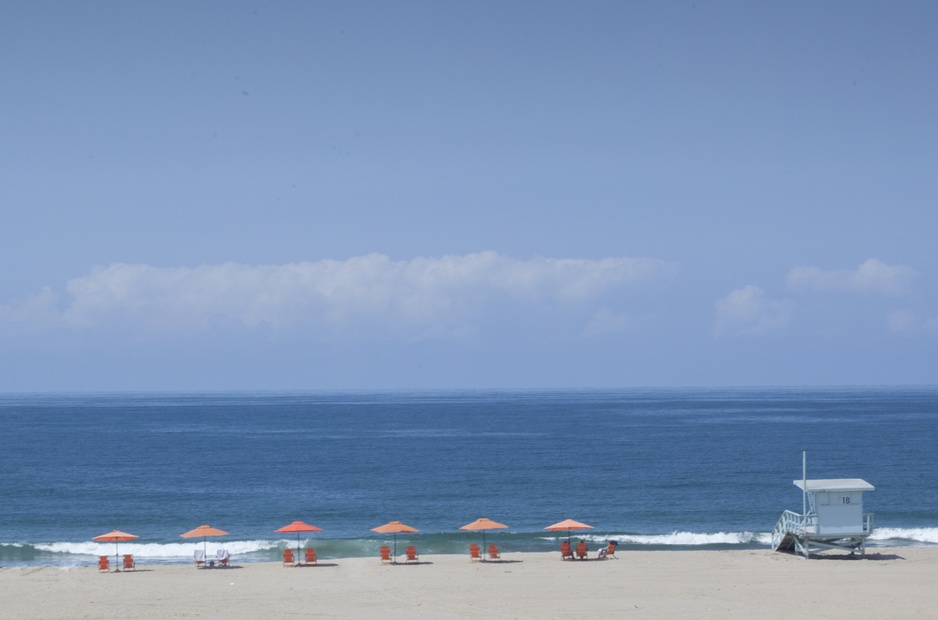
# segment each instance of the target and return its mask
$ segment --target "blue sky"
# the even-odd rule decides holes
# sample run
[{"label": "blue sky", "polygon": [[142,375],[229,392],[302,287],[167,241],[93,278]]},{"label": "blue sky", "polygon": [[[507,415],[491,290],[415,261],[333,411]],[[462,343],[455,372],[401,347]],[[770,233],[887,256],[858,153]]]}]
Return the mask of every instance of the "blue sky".
[{"label": "blue sky", "polygon": [[0,391],[699,386],[935,383],[938,360],[938,208],[938,52],[933,35],[938,6],[924,2],[472,2],[4,2],[0,7],[0,66],[3,78],[0,130]]}]

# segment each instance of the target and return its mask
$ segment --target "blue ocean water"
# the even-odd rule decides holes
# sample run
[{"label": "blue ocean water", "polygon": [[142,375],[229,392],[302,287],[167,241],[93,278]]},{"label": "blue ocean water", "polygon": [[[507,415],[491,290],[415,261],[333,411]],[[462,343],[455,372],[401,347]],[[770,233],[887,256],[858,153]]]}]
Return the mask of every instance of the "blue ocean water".
[{"label": "blue ocean water", "polygon": [[390,520],[401,520],[421,531],[398,539],[415,542],[423,553],[461,553],[480,536],[457,528],[484,515],[511,527],[486,534],[506,551],[555,550],[560,536],[543,528],[566,517],[589,523],[594,529],[573,534],[592,542],[615,538],[623,548],[739,548],[768,546],[768,533],[784,509],[801,510],[801,493],[791,482],[801,478],[802,451],[808,451],[808,478],[864,478],[877,488],[865,496],[866,510],[874,512],[876,530],[870,545],[938,544],[938,387],[891,388],[678,389],[288,393],[0,395],[0,565],[78,565],[115,551],[113,543],[94,543],[90,538],[117,528],[141,537],[119,548],[151,563],[188,561],[197,543],[179,535],[205,522],[231,534],[208,542],[209,548],[226,547],[238,561],[275,561],[297,539],[273,531],[299,518],[323,528],[321,535],[305,536],[323,558],[371,555],[388,539],[369,530]]}]

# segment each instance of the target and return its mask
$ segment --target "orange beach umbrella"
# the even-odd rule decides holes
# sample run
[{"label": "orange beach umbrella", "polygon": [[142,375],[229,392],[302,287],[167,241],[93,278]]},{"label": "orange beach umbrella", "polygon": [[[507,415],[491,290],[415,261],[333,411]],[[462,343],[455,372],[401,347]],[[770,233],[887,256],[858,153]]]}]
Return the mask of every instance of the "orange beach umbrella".
[{"label": "orange beach umbrella", "polygon": [[275,532],[282,533],[297,533],[297,557],[299,557],[300,549],[299,536],[301,532],[321,532],[322,529],[313,525],[308,524],[302,521],[295,521],[288,525],[275,530]]},{"label": "orange beach umbrella", "polygon": [[119,542],[124,541],[128,541],[139,538],[138,536],[117,530],[113,530],[110,532],[93,538],[92,540],[103,542],[115,542],[115,572],[120,572],[116,567],[120,566],[119,559]]},{"label": "orange beach umbrella", "polygon": [[483,517],[461,527],[458,529],[472,531],[482,531],[482,547],[485,548],[485,532],[489,529],[503,529],[508,528],[508,526],[494,521],[488,518]]},{"label": "orange beach umbrella", "polygon": [[399,521],[392,521],[388,523],[371,529],[372,531],[385,534],[391,532],[394,536],[394,555],[396,558],[396,533],[414,533],[420,531]]},{"label": "orange beach umbrella", "polygon": [[576,529],[578,530],[583,529],[592,529],[592,526],[571,519],[567,519],[552,525],[545,528],[545,530],[556,531],[562,531],[566,530],[568,533],[568,541],[570,538],[570,531]]},{"label": "orange beach umbrella", "polygon": [[206,547],[206,537],[226,536],[230,533],[208,525],[202,525],[179,536],[185,538],[194,538],[203,537],[203,551]]}]

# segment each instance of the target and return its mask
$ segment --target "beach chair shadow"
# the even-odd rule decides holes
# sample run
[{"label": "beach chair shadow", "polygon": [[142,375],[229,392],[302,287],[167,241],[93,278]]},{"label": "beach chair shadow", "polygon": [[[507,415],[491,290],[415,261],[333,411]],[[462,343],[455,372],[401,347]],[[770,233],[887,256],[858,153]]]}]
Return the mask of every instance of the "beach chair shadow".
[{"label": "beach chair shadow", "polygon": [[336,567],[340,565],[333,562],[317,562],[312,564],[298,564],[296,568],[307,568],[312,569],[319,568]]}]

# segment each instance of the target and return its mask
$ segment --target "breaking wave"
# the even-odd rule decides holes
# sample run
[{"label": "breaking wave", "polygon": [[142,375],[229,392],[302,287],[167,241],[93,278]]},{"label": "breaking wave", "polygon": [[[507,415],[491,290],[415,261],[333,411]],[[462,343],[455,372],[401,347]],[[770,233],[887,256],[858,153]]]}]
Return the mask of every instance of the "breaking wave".
[{"label": "breaking wave", "polygon": [[[280,559],[284,548],[314,546],[320,558],[347,558],[377,555],[379,546],[392,542],[381,537],[339,539],[314,537],[297,539],[214,540],[159,543],[142,542],[102,543],[90,541],[34,543],[10,542],[0,544],[0,566],[46,565],[68,567],[92,564],[99,555],[132,554],[140,561],[155,564],[177,564],[191,561],[194,550],[205,547],[210,557],[223,547],[239,562],[274,562]],[[610,540],[616,540],[622,549],[753,549],[771,547],[771,535],[767,532],[704,532],[676,531],[669,533],[646,534],[608,531],[602,532],[570,532],[570,538],[586,541],[591,549],[598,548]],[[568,533],[500,532],[488,534],[489,540],[505,550],[521,552],[551,552],[557,549],[560,541],[567,539]],[[938,528],[875,528],[867,546],[880,547],[898,547],[938,545]],[[436,533],[420,533],[411,537],[399,536],[397,545],[416,544],[424,554],[465,554],[468,542],[477,542],[474,534]]]},{"label": "breaking wave", "polygon": [[590,542],[600,543],[609,540],[617,540],[619,544],[642,546],[690,546],[694,547],[712,545],[755,545],[768,544],[772,537],[767,533],[745,532],[729,532],[701,533],[681,531],[677,531],[666,534],[641,534],[625,533],[585,534],[572,534],[575,538]]},{"label": "breaking wave", "polygon": [[929,544],[938,544],[938,528],[874,528],[869,540],[879,543],[885,542],[895,546],[906,546],[910,543]]},{"label": "breaking wave", "polygon": [[[192,556],[194,548],[203,546],[202,540],[186,542],[162,544],[158,543],[147,543],[121,542],[117,547],[121,553],[127,553],[143,558],[187,558]],[[53,543],[38,543],[33,545],[37,550],[57,554],[66,554],[96,556],[113,554],[115,550],[115,543],[79,542],[55,542]],[[205,546],[213,549],[224,548],[233,554],[243,554],[256,552],[277,547],[279,541],[265,541],[261,540],[245,541],[216,540],[207,542]]]}]

